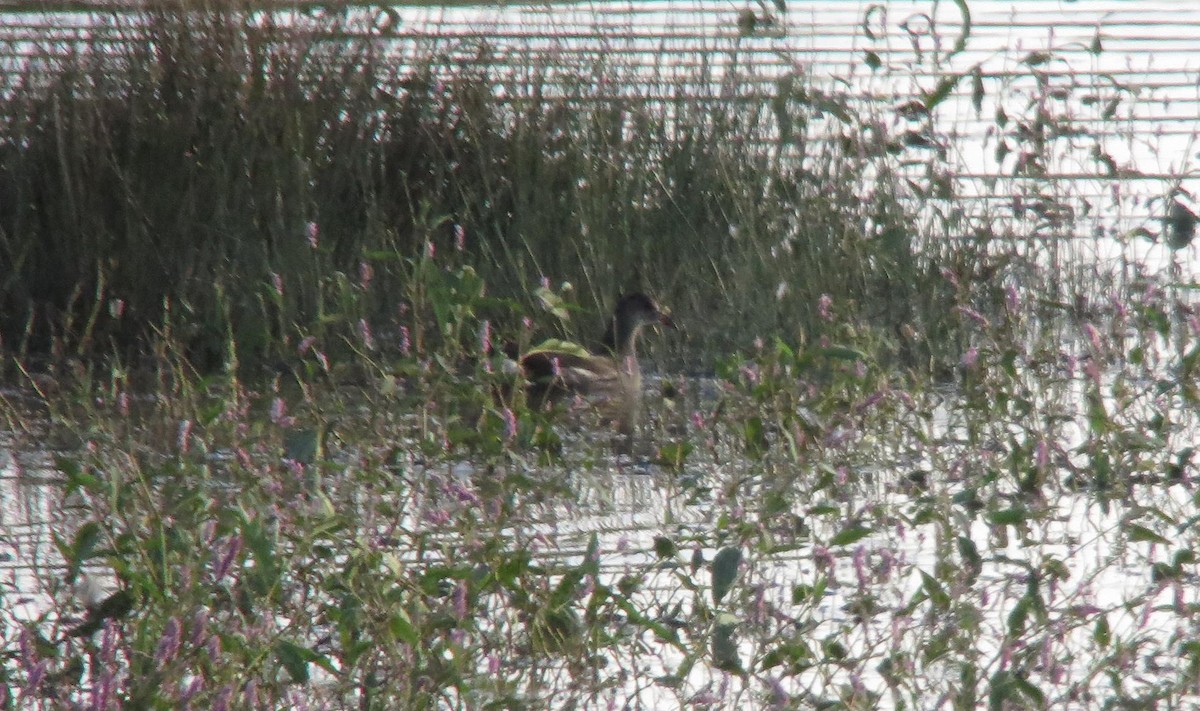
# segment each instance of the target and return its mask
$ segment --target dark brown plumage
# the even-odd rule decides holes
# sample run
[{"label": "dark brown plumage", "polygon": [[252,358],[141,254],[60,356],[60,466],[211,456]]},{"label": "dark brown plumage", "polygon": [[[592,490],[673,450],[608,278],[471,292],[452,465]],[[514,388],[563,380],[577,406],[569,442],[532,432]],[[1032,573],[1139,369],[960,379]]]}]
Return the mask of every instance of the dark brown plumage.
[{"label": "dark brown plumage", "polygon": [[591,403],[624,432],[632,431],[640,408],[641,394],[641,374],[636,351],[637,339],[643,327],[659,325],[676,328],[668,313],[660,308],[654,300],[642,293],[631,293],[619,298],[602,342],[603,354],[592,354],[580,347],[553,341],[524,355],[518,363],[528,383],[527,392],[534,403],[552,402],[569,397],[579,396]]}]

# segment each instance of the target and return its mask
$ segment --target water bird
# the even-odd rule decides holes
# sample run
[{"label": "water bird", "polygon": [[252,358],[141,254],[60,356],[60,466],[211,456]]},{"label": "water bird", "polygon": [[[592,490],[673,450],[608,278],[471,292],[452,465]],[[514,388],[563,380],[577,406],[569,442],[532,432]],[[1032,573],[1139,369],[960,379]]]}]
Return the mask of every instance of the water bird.
[{"label": "water bird", "polygon": [[641,395],[641,373],[636,350],[638,338],[643,328],[661,326],[672,329],[677,328],[668,311],[662,308],[650,297],[640,292],[627,293],[618,300],[601,343],[601,353],[590,353],[579,345],[558,341],[548,341],[526,353],[519,360],[520,370],[526,381],[529,400],[536,406],[578,397],[593,405],[608,420],[614,422],[622,433],[631,433],[640,409]]}]

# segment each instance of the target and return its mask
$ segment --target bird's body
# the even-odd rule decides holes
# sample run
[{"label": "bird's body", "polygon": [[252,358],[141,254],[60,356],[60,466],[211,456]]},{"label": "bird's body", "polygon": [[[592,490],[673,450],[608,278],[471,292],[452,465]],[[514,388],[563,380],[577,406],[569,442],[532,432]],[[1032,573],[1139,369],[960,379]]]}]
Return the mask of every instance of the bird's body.
[{"label": "bird's body", "polygon": [[644,294],[632,293],[619,299],[606,332],[602,354],[593,354],[580,347],[560,342],[549,342],[525,354],[519,361],[522,373],[528,382],[527,391],[532,402],[539,404],[577,398],[588,403],[623,432],[631,432],[639,414],[641,398],[641,374],[636,351],[637,340],[643,326],[663,325],[674,329],[673,321],[654,301]]}]

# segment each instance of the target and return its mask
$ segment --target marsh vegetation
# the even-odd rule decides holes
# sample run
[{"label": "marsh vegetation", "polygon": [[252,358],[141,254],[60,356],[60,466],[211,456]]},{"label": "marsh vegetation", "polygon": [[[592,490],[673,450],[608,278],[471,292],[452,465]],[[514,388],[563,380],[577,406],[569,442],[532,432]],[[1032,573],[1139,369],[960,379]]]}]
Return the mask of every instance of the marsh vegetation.
[{"label": "marsh vegetation", "polygon": [[[142,10],[124,43],[37,68],[0,98],[0,305],[3,440],[7,522],[40,521],[49,535],[40,544],[0,531],[12,567],[0,593],[0,708],[662,708],[1175,708],[1194,700],[1200,684],[1195,555],[1200,507],[1193,482],[1200,324],[1188,284],[1128,265],[1062,264],[1054,235],[1070,227],[1060,213],[1038,221],[1036,241],[949,211],[934,221],[911,194],[939,195],[939,175],[914,185],[904,136],[887,135],[872,106],[791,75],[768,100],[694,91],[711,77],[638,95],[618,61],[602,56],[570,78],[535,64],[518,73],[435,47],[397,63],[379,37],[352,33],[331,15],[311,34],[217,3],[202,11]],[[524,351],[547,337],[585,342],[623,290],[651,290],[683,330],[650,340],[646,412],[633,455],[616,455],[603,431],[526,401],[502,344]]]}]

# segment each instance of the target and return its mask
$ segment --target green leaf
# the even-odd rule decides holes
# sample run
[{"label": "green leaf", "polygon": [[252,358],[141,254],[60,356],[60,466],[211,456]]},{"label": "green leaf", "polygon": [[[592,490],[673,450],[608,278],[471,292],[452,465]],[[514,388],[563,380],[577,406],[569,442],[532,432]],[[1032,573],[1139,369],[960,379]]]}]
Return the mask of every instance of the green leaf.
[{"label": "green leaf", "polygon": [[419,648],[421,639],[419,632],[413,624],[406,610],[399,608],[393,611],[389,621],[389,627],[392,634],[396,639],[405,643],[414,649]]},{"label": "green leaf", "polygon": [[1099,615],[1094,626],[1092,638],[1099,647],[1107,647],[1111,641],[1111,632],[1106,615]]},{"label": "green leaf", "polygon": [[1018,525],[1025,522],[1028,516],[1027,510],[1023,507],[1018,506],[1012,508],[995,511],[988,513],[988,522],[995,525]]},{"label": "green leaf", "polygon": [[737,619],[730,615],[724,614],[719,616],[713,629],[712,644],[713,663],[716,668],[725,671],[737,673],[743,672],[739,657],[736,639]]},{"label": "green leaf", "polygon": [[1031,603],[1031,598],[1027,595],[1021,598],[1013,608],[1008,617],[1007,623],[1008,629],[1007,633],[1010,638],[1017,639],[1023,634],[1030,609]]},{"label": "green leaf", "polygon": [[693,446],[687,442],[678,442],[674,443],[668,443],[660,446],[655,461],[659,466],[668,467],[677,470],[681,469],[688,456],[693,451]]},{"label": "green leaf", "polygon": [[314,653],[306,648],[285,640],[280,640],[275,644],[274,651],[275,657],[288,673],[293,682],[301,684],[307,682],[309,677],[308,664]]},{"label": "green leaf", "polygon": [[932,605],[939,610],[945,610],[949,608],[950,604],[950,597],[941,584],[937,579],[925,572],[921,570],[922,587]]},{"label": "green leaf", "polygon": [[922,103],[927,110],[931,110],[948,98],[964,74],[955,74],[943,78],[932,91],[924,94],[922,98]]},{"label": "green leaf", "polygon": [[867,360],[867,356],[862,351],[848,346],[840,345],[833,345],[818,349],[817,348],[816,353],[830,359],[848,361],[854,362]]},{"label": "green leaf", "polygon": [[728,593],[737,575],[742,556],[740,549],[733,547],[725,547],[717,553],[712,564],[712,596],[714,605],[719,605],[724,596]]},{"label": "green leaf", "polygon": [[654,550],[657,557],[661,559],[674,558],[677,553],[677,546],[670,538],[663,536],[656,536],[654,539]]},{"label": "green leaf", "polygon": [[586,348],[574,342],[557,339],[548,339],[527,351],[526,355],[541,353],[547,353],[569,355],[584,358],[591,357]]},{"label": "green leaf", "polygon": [[753,416],[746,419],[743,425],[743,433],[747,456],[756,459],[760,459],[768,449],[768,442],[765,431],[765,426],[761,417]]},{"label": "green leaf", "polygon": [[77,530],[72,543],[68,546],[59,545],[60,552],[64,555],[68,568],[66,578],[69,582],[73,582],[76,578],[84,563],[93,557],[100,537],[100,527],[95,521],[88,521]]},{"label": "green leaf", "polygon": [[830,546],[842,546],[851,544],[860,540],[870,535],[873,531],[872,529],[855,524],[837,533],[830,541]]},{"label": "green leaf", "polygon": [[546,287],[540,287],[533,292],[542,306],[556,317],[564,321],[570,318],[569,308],[563,298]]},{"label": "green leaf", "polygon": [[1170,541],[1166,538],[1143,526],[1136,524],[1129,525],[1129,539],[1134,542],[1148,542],[1169,545]]},{"label": "green leaf", "polygon": [[962,22],[962,31],[957,39],[953,50],[948,57],[963,51],[966,47],[967,43],[972,31],[972,20],[967,0],[954,0],[955,4],[959,9]]}]

